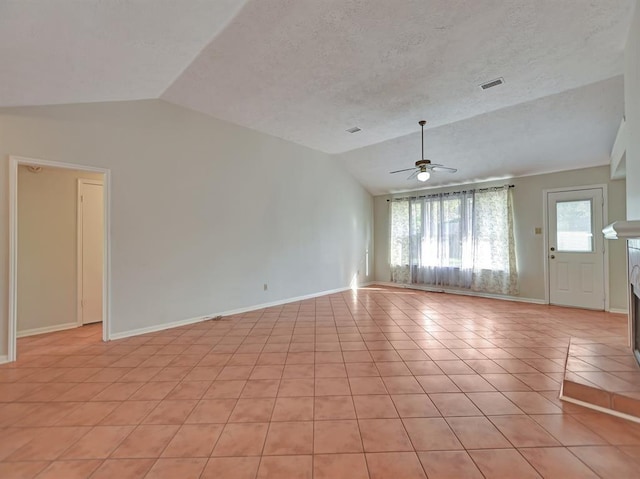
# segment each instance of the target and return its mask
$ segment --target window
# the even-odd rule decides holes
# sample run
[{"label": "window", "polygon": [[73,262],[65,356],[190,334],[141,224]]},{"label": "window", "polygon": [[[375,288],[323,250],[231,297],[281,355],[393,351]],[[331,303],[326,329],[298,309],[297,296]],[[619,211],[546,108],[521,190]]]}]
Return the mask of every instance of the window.
[{"label": "window", "polygon": [[592,209],[592,199],[587,200],[567,201],[558,201],[556,204],[557,238],[557,250],[560,252],[593,252],[593,232]]},{"label": "window", "polygon": [[517,284],[511,196],[508,188],[494,188],[486,190],[435,195],[419,198],[407,198],[393,201],[391,205],[391,248],[390,253],[392,281],[400,283],[414,283],[457,287],[504,294],[517,294]]}]

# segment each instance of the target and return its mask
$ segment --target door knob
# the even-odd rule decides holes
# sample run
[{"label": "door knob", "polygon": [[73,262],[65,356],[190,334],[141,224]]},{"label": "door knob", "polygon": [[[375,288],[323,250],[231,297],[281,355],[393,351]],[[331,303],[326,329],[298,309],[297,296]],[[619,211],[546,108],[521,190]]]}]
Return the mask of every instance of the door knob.
[{"label": "door knob", "polygon": [[550,257],[551,259],[555,259],[555,255],[551,255]]},{"label": "door knob", "polygon": [[550,247],[550,251],[553,251],[551,252],[555,251],[555,247],[551,246],[553,247]]}]

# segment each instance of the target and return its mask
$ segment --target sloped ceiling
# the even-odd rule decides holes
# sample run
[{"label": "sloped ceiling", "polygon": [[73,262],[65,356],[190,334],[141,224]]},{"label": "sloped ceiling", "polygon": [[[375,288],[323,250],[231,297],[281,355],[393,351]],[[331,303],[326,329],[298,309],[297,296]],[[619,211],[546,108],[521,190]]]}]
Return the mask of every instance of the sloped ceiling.
[{"label": "sloped ceiling", "polygon": [[[159,98],[176,104],[332,154],[340,154],[353,174],[374,194],[407,188],[387,171],[411,166],[419,149],[418,120],[427,119],[428,150],[434,161],[457,167],[456,182],[547,170],[552,162],[558,170],[605,163],[622,113],[623,52],[634,0],[587,1],[583,0],[320,0],[140,0],[134,1],[0,0],[0,106],[28,105]],[[478,84],[503,76],[506,84],[483,92]],[[344,131],[354,125],[363,129],[354,135]]]},{"label": "sloped ceiling", "polygon": [[0,106],[40,105],[158,98],[191,63],[220,30],[224,28],[243,4],[241,0],[0,0]]},{"label": "sloped ceiling", "polygon": [[354,176],[374,195],[424,188],[559,171],[608,164],[610,152],[624,111],[623,76],[618,76],[600,82],[434,128],[425,131],[425,156],[434,162],[457,168],[457,173],[434,172],[427,183],[421,183],[416,180],[406,181],[411,172],[390,175],[389,171],[411,167],[420,157],[420,131],[374,145],[345,153],[340,156]]}]

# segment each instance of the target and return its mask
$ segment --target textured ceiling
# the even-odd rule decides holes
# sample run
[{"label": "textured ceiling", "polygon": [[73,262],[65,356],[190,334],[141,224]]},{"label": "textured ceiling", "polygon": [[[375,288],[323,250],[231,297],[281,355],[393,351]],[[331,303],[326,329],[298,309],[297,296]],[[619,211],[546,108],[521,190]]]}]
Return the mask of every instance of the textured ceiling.
[{"label": "textured ceiling", "polygon": [[0,106],[16,106],[158,98],[244,4],[244,0],[17,0],[0,0]]},{"label": "textured ceiling", "polygon": [[[455,182],[605,164],[621,115],[623,52],[634,0],[158,0],[0,0],[0,106],[33,105],[160,98],[216,117],[330,153],[339,153],[361,183],[374,194],[408,188],[401,178],[390,177],[387,171],[411,166],[419,152],[418,119],[427,119],[428,151],[433,160],[459,168]],[[503,76],[506,84],[484,92],[478,84]],[[358,125],[363,131],[351,135],[344,130]],[[434,176],[433,185],[444,181]]]},{"label": "textured ceiling", "polygon": [[340,156],[356,179],[375,195],[440,186],[558,171],[608,164],[610,153],[624,109],[623,76],[618,77],[503,109],[425,131],[425,156],[434,162],[457,168],[457,173],[434,172],[427,183],[407,179],[411,172],[389,175],[392,170],[412,167],[421,155],[419,126],[415,124],[414,133],[378,144],[344,153]]},{"label": "textured ceiling", "polygon": [[[623,57],[632,0],[587,1],[583,0],[349,0],[251,0],[162,96],[169,101],[330,153],[342,152],[408,134],[420,118],[428,120],[431,128],[596,82],[622,73]],[[484,92],[477,85],[504,76],[506,85]],[[364,131],[351,135],[343,130],[358,125]]]}]

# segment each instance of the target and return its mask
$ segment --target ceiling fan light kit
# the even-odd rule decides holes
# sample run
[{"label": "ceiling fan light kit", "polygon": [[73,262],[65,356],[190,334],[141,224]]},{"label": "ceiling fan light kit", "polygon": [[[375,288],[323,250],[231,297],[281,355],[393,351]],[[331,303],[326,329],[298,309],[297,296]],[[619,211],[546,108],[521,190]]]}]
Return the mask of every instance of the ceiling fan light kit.
[{"label": "ceiling fan light kit", "polygon": [[421,127],[422,143],[422,159],[415,162],[415,167],[389,172],[392,174],[408,171],[412,171],[412,174],[406,179],[409,180],[416,179],[421,182],[425,182],[429,180],[431,176],[431,171],[439,171],[453,173],[457,172],[458,169],[446,167],[440,164],[434,164],[429,160],[424,157],[424,127],[426,120],[422,120],[418,122]]},{"label": "ceiling fan light kit", "polygon": [[430,178],[430,173],[427,171],[420,171],[417,175],[416,177],[418,181],[425,182]]}]

